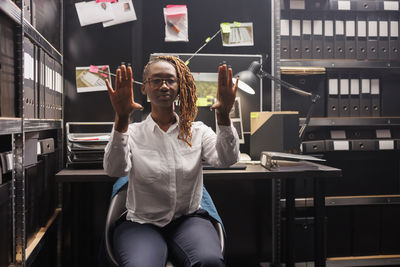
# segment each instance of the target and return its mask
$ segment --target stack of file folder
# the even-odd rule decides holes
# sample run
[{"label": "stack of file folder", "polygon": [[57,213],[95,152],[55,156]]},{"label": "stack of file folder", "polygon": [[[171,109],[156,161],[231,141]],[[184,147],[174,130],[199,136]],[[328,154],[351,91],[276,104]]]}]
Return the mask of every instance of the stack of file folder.
[{"label": "stack of file folder", "polygon": [[[73,133],[69,132],[70,127],[71,123],[67,123],[67,167],[82,167],[97,166],[102,165],[103,160],[104,156],[104,150],[109,140],[111,130],[104,129],[104,132],[90,132],[92,133],[85,132]],[[76,125],[81,126],[90,126],[90,123],[86,124],[73,123]],[[94,123],[92,126],[98,126],[102,124],[98,124]],[[111,123],[105,123],[106,126],[113,124]]]}]

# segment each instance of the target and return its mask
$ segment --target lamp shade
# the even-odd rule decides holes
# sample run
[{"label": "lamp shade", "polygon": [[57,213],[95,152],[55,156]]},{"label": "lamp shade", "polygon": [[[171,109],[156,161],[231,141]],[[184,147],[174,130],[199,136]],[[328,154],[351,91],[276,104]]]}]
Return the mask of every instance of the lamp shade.
[{"label": "lamp shade", "polygon": [[[238,87],[245,92],[251,94],[255,94],[255,92],[254,88],[258,88],[260,83],[259,78],[257,75],[261,68],[261,64],[259,62],[253,61],[250,65],[248,69],[240,72],[234,75],[235,77],[239,77],[239,82]],[[234,77],[234,82],[236,82],[236,80]]]}]

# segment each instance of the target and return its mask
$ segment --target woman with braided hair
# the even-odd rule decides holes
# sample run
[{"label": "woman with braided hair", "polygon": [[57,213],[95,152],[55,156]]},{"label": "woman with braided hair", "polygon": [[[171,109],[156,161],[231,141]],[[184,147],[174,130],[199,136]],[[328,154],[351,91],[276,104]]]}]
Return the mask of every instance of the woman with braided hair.
[{"label": "woman with braided hair", "polygon": [[[121,266],[164,267],[168,256],[178,266],[225,266],[217,233],[209,219],[207,212],[200,207],[203,184],[202,160],[216,167],[228,166],[237,162],[239,157],[239,141],[236,131],[230,122],[229,113],[234,103],[238,84],[232,84],[232,69],[224,65],[218,67],[218,84],[217,101],[212,107],[217,115],[218,135],[210,128],[201,122],[194,121],[197,114],[196,99],[196,87],[189,69],[182,60],[172,56],[160,56],[149,62],[144,69],[142,91],[151,101],[151,113],[144,121],[130,124],[130,116],[134,110],[142,109],[142,106],[134,101],[132,86],[132,69],[123,65],[118,69],[114,88],[106,81],[111,102],[115,112],[115,122],[110,140],[105,150],[104,167],[108,175],[116,177],[129,176],[127,199],[127,216],[115,227],[113,236],[114,252]],[[178,115],[174,110],[174,102],[178,98]]]}]

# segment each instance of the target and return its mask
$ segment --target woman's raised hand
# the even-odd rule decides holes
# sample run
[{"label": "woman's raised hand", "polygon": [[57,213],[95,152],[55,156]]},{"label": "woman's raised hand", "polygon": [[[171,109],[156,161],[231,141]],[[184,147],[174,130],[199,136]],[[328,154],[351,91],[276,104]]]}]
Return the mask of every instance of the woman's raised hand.
[{"label": "woman's raised hand", "polygon": [[134,101],[133,85],[132,76],[133,78],[132,68],[129,66],[121,65],[121,67],[117,69],[116,74],[115,84],[115,88],[113,89],[110,84],[108,80],[106,80],[106,84],[114,111],[116,112],[116,116],[123,118],[129,118],[131,114],[135,110],[140,110],[144,107]]},{"label": "woman's raised hand", "polygon": [[232,80],[233,76],[231,68],[228,68],[226,64],[224,64],[218,68],[218,83],[217,100],[215,104],[211,108],[217,110],[217,120],[219,125],[230,125],[229,114],[232,108],[235,101],[238,84],[239,79],[236,79],[236,83],[234,85]]}]

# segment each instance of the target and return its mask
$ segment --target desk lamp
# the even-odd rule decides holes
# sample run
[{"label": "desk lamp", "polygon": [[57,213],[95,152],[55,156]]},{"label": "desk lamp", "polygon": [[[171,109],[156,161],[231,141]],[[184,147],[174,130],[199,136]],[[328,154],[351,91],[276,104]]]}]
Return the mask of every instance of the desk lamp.
[{"label": "desk lamp", "polygon": [[282,86],[295,93],[302,96],[306,96],[311,97],[311,105],[308,111],[305,122],[302,126],[299,132],[299,138],[301,141],[304,135],[305,130],[308,125],[313,111],[316,103],[320,97],[318,94],[314,94],[305,91],[301,89],[296,86],[275,77],[270,74],[262,69],[262,65],[257,61],[253,61],[250,65],[248,69],[240,72],[233,76],[238,77],[243,85],[244,83],[244,88],[256,88],[259,83],[259,79],[266,78],[278,83]]}]

